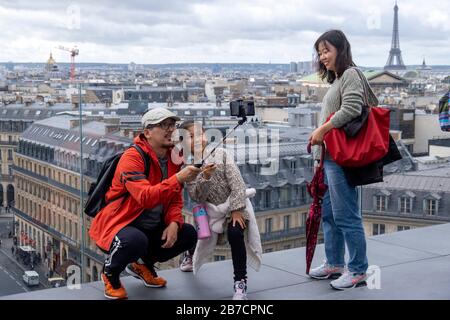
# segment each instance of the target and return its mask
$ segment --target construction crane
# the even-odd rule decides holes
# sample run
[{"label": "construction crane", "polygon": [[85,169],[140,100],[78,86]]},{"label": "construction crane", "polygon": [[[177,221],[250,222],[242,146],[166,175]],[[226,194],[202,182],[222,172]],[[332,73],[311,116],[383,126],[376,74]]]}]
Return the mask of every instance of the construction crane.
[{"label": "construction crane", "polygon": [[75,45],[72,49],[62,46],[57,46],[58,49],[70,52],[71,59],[70,78],[73,83],[75,79],[75,56],[79,55],[79,49]]}]

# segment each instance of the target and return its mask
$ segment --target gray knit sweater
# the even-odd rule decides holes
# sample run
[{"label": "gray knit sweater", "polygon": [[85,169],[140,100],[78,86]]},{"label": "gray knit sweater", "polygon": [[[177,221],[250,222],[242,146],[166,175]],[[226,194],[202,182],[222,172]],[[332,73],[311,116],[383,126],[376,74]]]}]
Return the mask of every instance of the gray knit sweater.
[{"label": "gray knit sweater", "polygon": [[[336,79],[332,84],[323,99],[322,107],[320,117],[320,126],[324,124],[331,113],[335,112],[334,116],[330,120],[335,128],[340,128],[353,119],[361,114],[362,107],[365,101],[364,94],[364,86],[366,87],[366,91],[368,94],[368,101],[370,106],[374,106],[378,105],[378,101],[369,84],[366,78],[364,76],[362,82],[357,69],[352,67],[346,70],[341,77]],[[320,159],[321,148],[317,145],[314,149],[314,159]],[[324,158],[331,159],[327,153]]]},{"label": "gray knit sweater", "polygon": [[214,155],[205,160],[205,165],[209,163],[216,163],[217,167],[214,173],[208,181],[204,178],[203,174],[199,174],[193,182],[186,183],[187,189],[190,196],[195,202],[203,203],[206,201],[216,205],[223,204],[230,196],[230,211],[226,216],[230,216],[231,212],[240,210],[244,218],[248,220],[248,215],[245,210],[246,190],[246,185],[237,166],[234,161],[233,157],[222,148],[217,148]]}]

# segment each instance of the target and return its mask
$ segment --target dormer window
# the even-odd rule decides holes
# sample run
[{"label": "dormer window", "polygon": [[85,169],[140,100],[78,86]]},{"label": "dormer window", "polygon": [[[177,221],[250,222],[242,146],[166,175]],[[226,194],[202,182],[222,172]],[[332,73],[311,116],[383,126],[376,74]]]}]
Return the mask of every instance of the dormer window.
[{"label": "dormer window", "polygon": [[374,197],[374,207],[375,211],[380,212],[386,212],[388,208],[388,201],[391,194],[388,190],[381,190],[375,194]]},{"label": "dormer window", "polygon": [[416,197],[414,193],[410,191],[408,191],[404,193],[399,197],[399,211],[406,214],[412,212],[414,198]]},{"label": "dormer window", "polygon": [[430,193],[423,201],[423,210],[425,214],[429,216],[436,216],[439,210],[439,200],[440,202],[441,198],[442,197],[435,193]]}]

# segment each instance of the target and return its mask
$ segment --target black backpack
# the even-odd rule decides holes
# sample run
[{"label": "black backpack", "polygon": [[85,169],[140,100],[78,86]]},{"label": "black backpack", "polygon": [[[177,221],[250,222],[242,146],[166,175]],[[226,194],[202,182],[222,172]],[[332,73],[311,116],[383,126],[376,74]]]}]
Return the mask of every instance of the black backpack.
[{"label": "black backpack", "polygon": [[[88,198],[84,207],[84,213],[91,217],[95,217],[99,211],[107,205],[105,198],[106,193],[111,185],[116,169],[118,163],[124,152],[121,152],[109,158],[104,162],[97,178],[96,182],[92,183],[88,192]],[[137,145],[134,144],[129,148],[134,147],[139,152],[144,162],[145,170],[145,176],[148,177],[150,166],[149,156]],[[111,202],[129,194],[130,193],[126,192],[109,201]]]}]

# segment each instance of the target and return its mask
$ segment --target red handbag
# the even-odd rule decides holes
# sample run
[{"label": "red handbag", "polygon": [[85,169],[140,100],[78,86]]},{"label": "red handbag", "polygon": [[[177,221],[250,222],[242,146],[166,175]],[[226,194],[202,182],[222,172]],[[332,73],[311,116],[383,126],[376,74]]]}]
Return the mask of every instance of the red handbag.
[{"label": "red handbag", "polygon": [[[324,140],[327,150],[332,159],[339,165],[343,167],[362,167],[381,159],[388,153],[389,142],[390,110],[378,107],[370,107],[368,119],[356,136],[352,137],[347,136],[343,129],[334,128],[325,135]],[[332,114],[327,120],[331,119]]]},{"label": "red handbag", "polygon": [[[342,128],[334,128],[325,135],[324,140],[327,150],[332,159],[339,165],[343,167],[362,167],[382,159],[388,153],[389,144],[390,110],[385,108],[377,107],[370,107],[368,100],[368,93],[364,84],[365,105],[363,108],[369,108],[369,114],[367,119],[357,134],[352,137],[348,136]],[[328,122],[334,113],[327,118]]]}]

